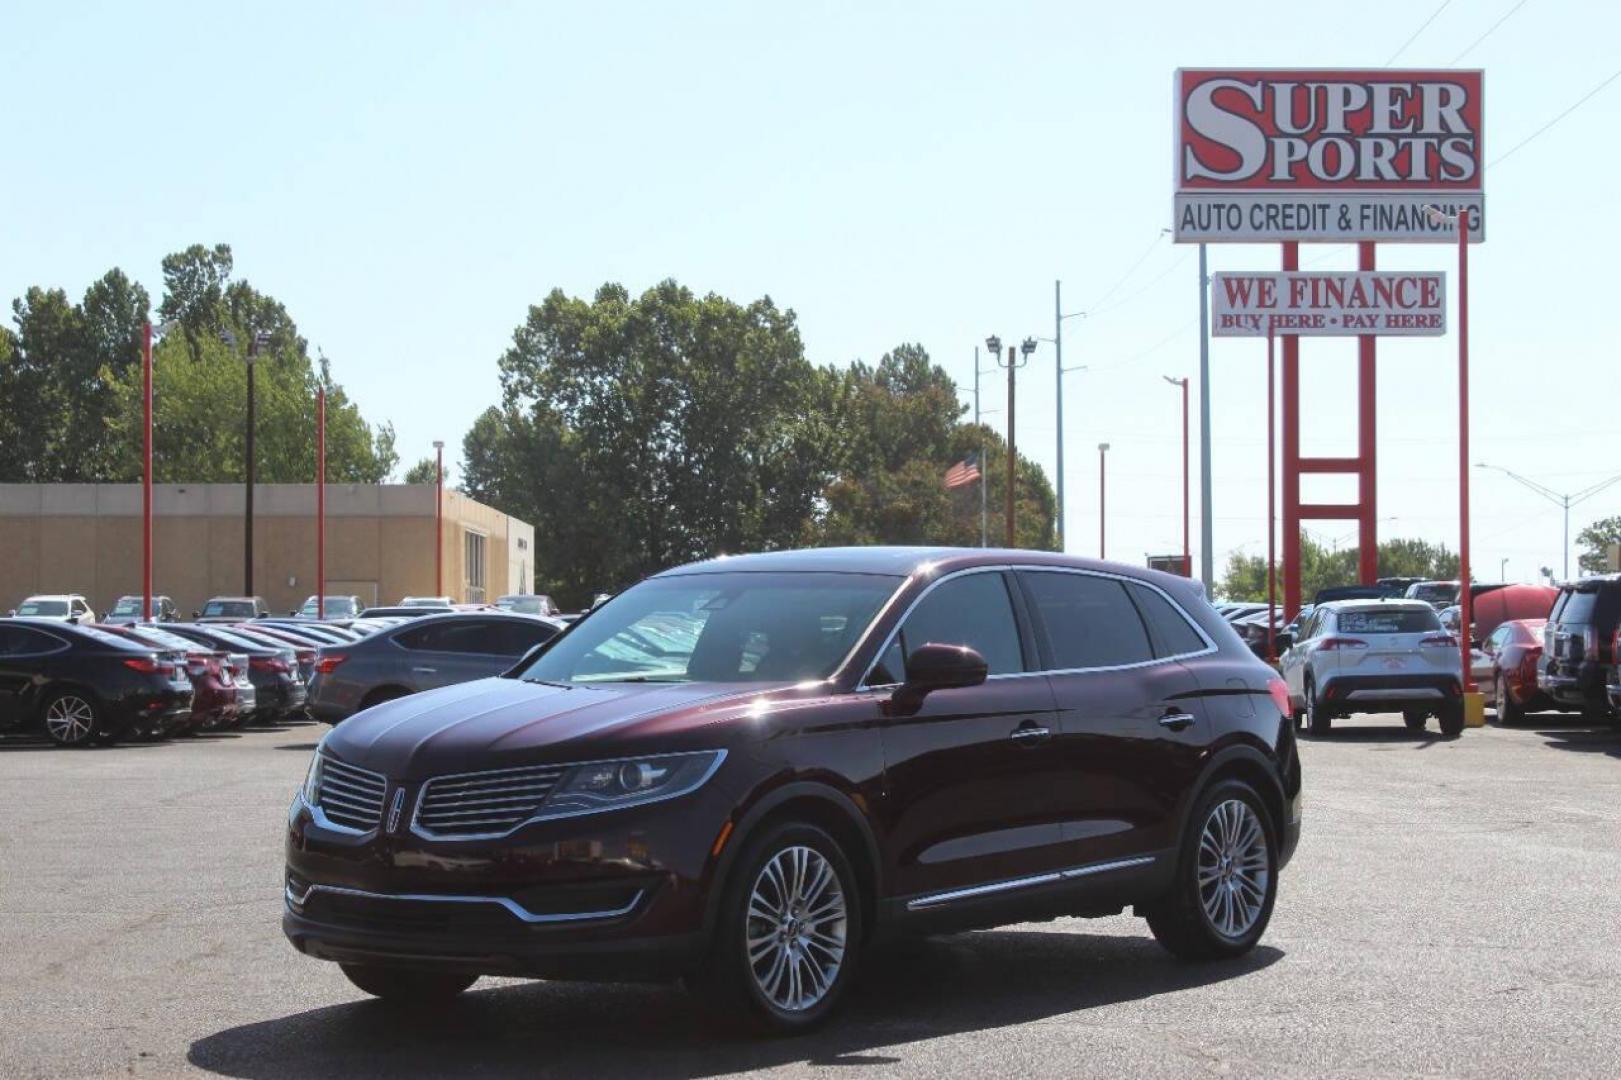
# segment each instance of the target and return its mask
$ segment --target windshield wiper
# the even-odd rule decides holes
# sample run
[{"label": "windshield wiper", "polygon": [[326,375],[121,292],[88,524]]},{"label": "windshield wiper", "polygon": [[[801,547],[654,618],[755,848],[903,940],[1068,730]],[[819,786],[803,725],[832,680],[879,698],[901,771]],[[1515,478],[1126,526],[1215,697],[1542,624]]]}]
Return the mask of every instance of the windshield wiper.
[{"label": "windshield wiper", "polygon": [[602,681],[608,681],[624,683],[664,683],[669,684],[690,682],[688,678],[681,677],[633,676]]},{"label": "windshield wiper", "polygon": [[532,684],[548,686],[557,688],[568,689],[574,688],[571,684],[536,678],[524,677],[520,681]]}]

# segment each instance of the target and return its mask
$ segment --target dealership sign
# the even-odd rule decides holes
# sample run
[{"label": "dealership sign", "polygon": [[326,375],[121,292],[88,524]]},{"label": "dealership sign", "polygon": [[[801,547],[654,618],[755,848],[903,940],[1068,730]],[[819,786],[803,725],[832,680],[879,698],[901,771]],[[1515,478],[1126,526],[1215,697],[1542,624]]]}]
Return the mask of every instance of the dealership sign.
[{"label": "dealership sign", "polygon": [[1445,275],[1437,272],[1310,272],[1288,271],[1265,273],[1217,273],[1212,277],[1213,295],[1212,334],[1219,337],[1260,337],[1269,334],[1307,336],[1437,336],[1446,332]]},{"label": "dealership sign", "polygon": [[1442,215],[1465,214],[1473,242],[1484,238],[1481,71],[1385,71],[1181,69],[1175,73],[1175,234],[1178,241],[1455,241],[1454,225]]}]

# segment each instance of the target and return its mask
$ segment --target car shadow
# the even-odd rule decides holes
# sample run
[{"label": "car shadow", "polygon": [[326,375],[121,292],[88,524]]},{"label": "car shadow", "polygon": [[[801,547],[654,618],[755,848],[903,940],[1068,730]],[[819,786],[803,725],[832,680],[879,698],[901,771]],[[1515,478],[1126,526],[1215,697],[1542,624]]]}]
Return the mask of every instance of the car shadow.
[{"label": "car shadow", "polygon": [[1453,742],[1461,736],[1446,736],[1430,728],[1417,731],[1407,729],[1404,725],[1371,727],[1336,727],[1325,735],[1314,735],[1308,732],[1299,733],[1302,741],[1371,744],[1406,744],[1413,749],[1427,749],[1436,744]]},{"label": "car shadow", "polygon": [[674,985],[610,985],[535,982],[473,990],[433,1013],[403,1013],[367,999],[226,1029],[191,1044],[189,1064],[218,1074],[247,1078],[278,1078],[313,1075],[381,1076],[500,1075],[683,1076],[718,1076],[788,1064],[853,1065],[901,1063],[905,1044],[1076,1014],[1097,1007],[1182,991],[1252,975],[1283,959],[1284,952],[1265,945],[1238,959],[1203,965],[1177,963],[1147,936],[1110,936],[1060,931],[1003,930],[889,945],[868,954],[862,976],[840,1016],[821,1031],[788,1039],[755,1039],[717,1031],[695,999]]},{"label": "car shadow", "polygon": [[1546,746],[1555,749],[1587,753],[1598,753],[1621,759],[1621,726],[1585,721],[1576,715],[1532,716],[1515,727],[1520,730],[1528,730],[1542,738]]}]

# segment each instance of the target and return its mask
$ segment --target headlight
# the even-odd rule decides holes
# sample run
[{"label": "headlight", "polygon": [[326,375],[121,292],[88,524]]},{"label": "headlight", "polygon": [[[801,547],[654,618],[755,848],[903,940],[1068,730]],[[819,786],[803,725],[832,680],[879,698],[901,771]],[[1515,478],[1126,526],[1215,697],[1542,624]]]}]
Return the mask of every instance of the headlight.
[{"label": "headlight", "polygon": [[718,768],[727,753],[723,750],[718,750],[596,762],[574,766],[565,773],[536,814],[535,819],[571,816],[615,809],[674,798],[697,790]]},{"label": "headlight", "polygon": [[300,794],[306,804],[312,806],[316,806],[318,790],[321,776],[321,768],[324,756],[323,749],[326,735],[317,744],[315,751],[312,756],[305,780],[300,790]]}]

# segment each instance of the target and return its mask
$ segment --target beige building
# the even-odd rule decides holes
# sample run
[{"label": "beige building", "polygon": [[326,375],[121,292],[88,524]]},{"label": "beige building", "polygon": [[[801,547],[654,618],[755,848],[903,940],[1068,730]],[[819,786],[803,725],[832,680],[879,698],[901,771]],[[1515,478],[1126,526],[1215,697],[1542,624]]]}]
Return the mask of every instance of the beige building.
[{"label": "beige building", "polygon": [[[120,595],[141,593],[141,489],[139,485],[0,485],[0,614],[34,593],[83,593],[97,613],[106,613]],[[326,490],[326,592],[332,595],[358,595],[363,604],[394,603],[406,595],[436,595],[434,550],[435,490],[432,486],[329,484]],[[244,583],[244,487],[239,484],[160,485],[154,489],[154,593],[171,596],[184,614],[199,608],[210,596],[242,594]],[[443,560],[443,591],[459,602],[477,602],[532,589],[534,527],[447,489],[439,545]],[[315,485],[265,485],[255,486],[254,589],[275,612],[291,611],[316,591]]]}]

